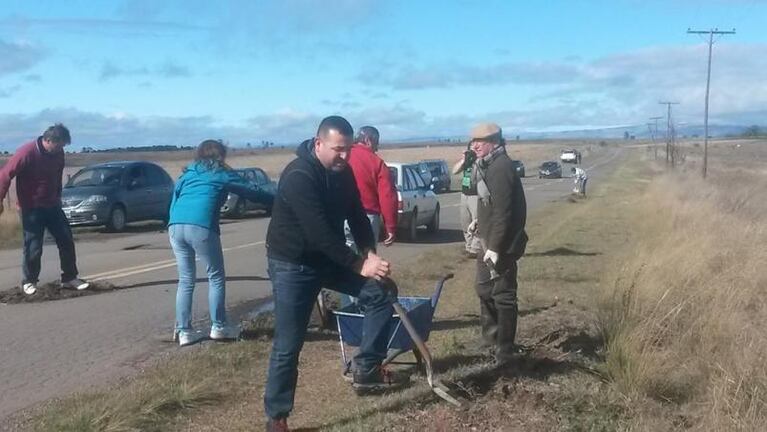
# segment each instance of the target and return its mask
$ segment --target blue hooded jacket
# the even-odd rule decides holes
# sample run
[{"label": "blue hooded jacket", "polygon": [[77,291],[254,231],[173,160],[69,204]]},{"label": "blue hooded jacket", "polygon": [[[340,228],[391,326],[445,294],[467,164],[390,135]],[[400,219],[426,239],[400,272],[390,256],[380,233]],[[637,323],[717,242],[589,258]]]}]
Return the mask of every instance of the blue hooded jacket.
[{"label": "blue hooded jacket", "polygon": [[270,194],[250,184],[232,169],[218,163],[210,165],[202,162],[194,162],[187,167],[176,183],[170,207],[169,225],[178,224],[190,224],[200,226],[220,233],[219,223],[220,213],[220,208],[226,200],[229,191],[249,200],[269,200],[273,199]]}]

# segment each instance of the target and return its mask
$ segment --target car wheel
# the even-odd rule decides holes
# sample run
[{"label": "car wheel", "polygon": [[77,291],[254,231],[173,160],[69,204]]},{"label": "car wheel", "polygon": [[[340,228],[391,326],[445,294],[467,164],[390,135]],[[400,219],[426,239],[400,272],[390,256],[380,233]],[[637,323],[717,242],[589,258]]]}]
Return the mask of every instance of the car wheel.
[{"label": "car wheel", "polygon": [[410,222],[408,228],[407,237],[409,241],[415,241],[417,238],[417,220],[418,214],[417,209],[414,209],[411,215]]},{"label": "car wheel", "polygon": [[241,199],[239,199],[236,204],[234,210],[233,215],[236,217],[243,217],[245,214],[246,210],[245,201]]},{"label": "car wheel", "polygon": [[118,205],[111,210],[107,227],[108,230],[114,232],[122,232],[125,228],[127,219],[125,210],[122,206]]},{"label": "car wheel", "polygon": [[440,220],[440,207],[438,204],[436,208],[431,222],[427,225],[427,231],[430,233],[435,233],[439,230]]}]

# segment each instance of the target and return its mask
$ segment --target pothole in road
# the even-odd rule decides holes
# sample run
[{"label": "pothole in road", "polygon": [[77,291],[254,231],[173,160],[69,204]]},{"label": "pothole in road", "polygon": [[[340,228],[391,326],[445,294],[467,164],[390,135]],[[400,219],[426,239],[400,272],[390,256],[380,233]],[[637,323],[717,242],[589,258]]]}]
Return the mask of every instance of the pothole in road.
[{"label": "pothole in road", "polygon": [[61,288],[60,282],[52,282],[38,285],[36,294],[29,295],[24,294],[21,288],[17,286],[13,288],[0,291],[0,303],[5,304],[36,303],[99,294],[118,290],[123,288],[107,282],[98,281],[100,282],[91,282],[89,288],[81,291]]}]

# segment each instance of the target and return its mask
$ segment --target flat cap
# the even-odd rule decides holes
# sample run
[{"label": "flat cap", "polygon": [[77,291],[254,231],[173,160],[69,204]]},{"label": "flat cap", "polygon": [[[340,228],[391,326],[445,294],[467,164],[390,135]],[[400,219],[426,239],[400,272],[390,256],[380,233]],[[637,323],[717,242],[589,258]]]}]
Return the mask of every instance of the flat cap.
[{"label": "flat cap", "polygon": [[493,140],[498,139],[499,141],[502,137],[502,129],[497,124],[493,123],[480,123],[474,127],[471,131],[470,138],[471,141],[482,139],[486,139]]}]

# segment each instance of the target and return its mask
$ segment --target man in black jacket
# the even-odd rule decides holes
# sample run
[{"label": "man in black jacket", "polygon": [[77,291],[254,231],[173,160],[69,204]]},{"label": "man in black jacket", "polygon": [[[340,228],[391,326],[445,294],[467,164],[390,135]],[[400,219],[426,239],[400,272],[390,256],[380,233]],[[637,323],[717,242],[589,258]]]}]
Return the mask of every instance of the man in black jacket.
[{"label": "man in black jacket", "polygon": [[527,236],[524,230],[526,221],[526,203],[523,188],[511,160],[507,155],[501,129],[497,124],[486,123],[476,126],[471,133],[471,146],[477,157],[477,167],[478,219],[476,229],[484,249],[477,259],[476,289],[480,300],[483,343],[495,347],[496,361],[500,364],[508,362],[516,351],[514,343],[517,324],[517,261],[524,252]]},{"label": "man in black jacket", "polygon": [[[288,164],[281,176],[266,240],[269,273],[273,288],[275,329],[264,401],[268,417],[267,430],[282,430],[287,428],[286,419],[293,407],[298,371],[298,361],[313,306],[321,287],[329,288],[358,298],[364,314],[362,343],[354,360],[355,365],[353,378],[356,389],[391,384],[392,377],[380,366],[387,352],[388,323],[392,314],[391,299],[379,281],[390,274],[390,264],[375,254],[374,238],[351,171],[346,164],[354,130],[343,117],[331,116],[321,122],[315,138],[304,141],[297,150],[297,158]],[[344,227],[346,219],[361,254],[356,253],[346,246]]]}]

